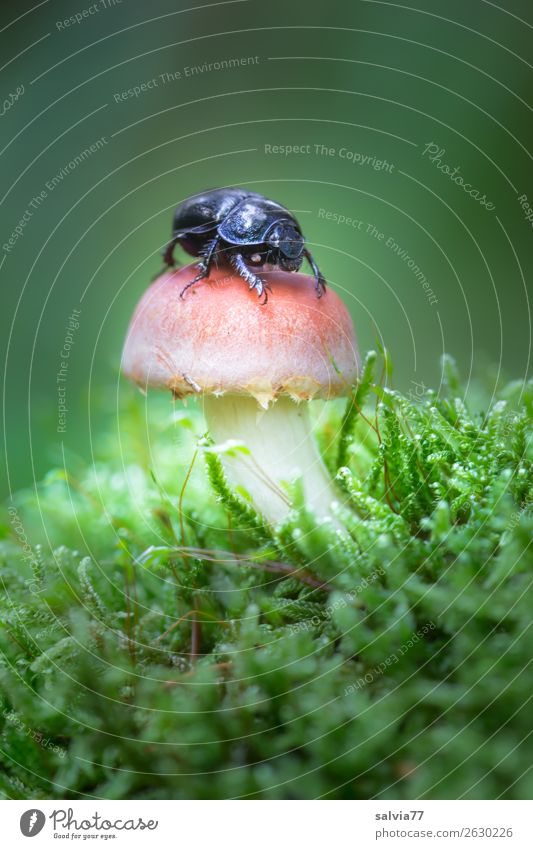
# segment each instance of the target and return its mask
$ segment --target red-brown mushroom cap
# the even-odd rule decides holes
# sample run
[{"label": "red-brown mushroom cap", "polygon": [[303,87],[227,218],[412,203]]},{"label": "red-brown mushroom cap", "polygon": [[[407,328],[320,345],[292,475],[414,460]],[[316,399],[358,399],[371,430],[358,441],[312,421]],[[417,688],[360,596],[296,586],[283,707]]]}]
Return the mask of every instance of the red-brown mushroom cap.
[{"label": "red-brown mushroom cap", "polygon": [[345,393],[358,376],[359,360],[356,339],[350,315],[340,298],[330,288],[321,299],[317,299],[314,279],[305,275],[276,270],[259,274],[271,288],[267,304],[262,306],[255,291],[250,291],[243,280],[226,268],[213,270],[208,279],[195,284],[181,300],[180,293],[197,272],[193,265],[174,272],[168,271],[158,278],[141,298],[131,321],[123,354],[123,372],[143,389],[149,386],[168,387],[178,398],[193,393],[252,395],[264,405],[285,393],[298,401],[315,397],[329,398]]}]

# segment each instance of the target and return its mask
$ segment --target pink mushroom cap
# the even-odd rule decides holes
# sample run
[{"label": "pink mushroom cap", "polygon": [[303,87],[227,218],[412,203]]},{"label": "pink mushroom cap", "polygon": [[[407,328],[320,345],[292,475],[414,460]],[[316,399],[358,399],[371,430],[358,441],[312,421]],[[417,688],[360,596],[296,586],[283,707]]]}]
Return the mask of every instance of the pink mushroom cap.
[{"label": "pink mushroom cap", "polygon": [[170,389],[177,398],[196,393],[252,395],[264,406],[282,395],[288,395],[294,399],[329,398],[344,394],[357,379],[360,364],[355,332],[349,312],[337,294],[329,287],[322,298],[317,298],[314,278],[305,275],[274,270],[259,274],[270,287],[267,304],[262,306],[255,290],[250,291],[242,279],[227,268],[213,269],[209,278],[196,284],[180,299],[180,293],[197,272],[194,265],[179,270],[164,272],[144,293],[131,319],[123,354],[123,373],[145,390],[150,386]]}]

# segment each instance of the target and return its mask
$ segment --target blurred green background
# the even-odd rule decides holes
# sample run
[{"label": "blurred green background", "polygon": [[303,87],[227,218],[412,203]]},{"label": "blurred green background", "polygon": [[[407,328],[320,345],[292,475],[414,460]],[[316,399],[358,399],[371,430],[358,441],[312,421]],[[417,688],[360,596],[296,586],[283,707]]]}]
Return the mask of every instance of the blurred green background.
[{"label": "blurred green background", "polygon": [[[533,203],[533,111],[532,65],[533,7],[525,0],[495,4],[486,0],[418,0],[417,6],[358,0],[320,4],[250,0],[206,4],[157,0],[149,4],[132,0],[20,3],[3,1],[0,24],[2,100],[0,123],[1,333],[3,362],[4,494],[40,478],[52,463],[63,463],[63,454],[98,454],[97,435],[101,415],[114,416],[122,342],[136,301],[161,266],[159,252],[169,236],[173,207],[188,195],[212,186],[239,185],[260,191],[294,209],[326,278],[351,307],[363,352],[380,340],[393,354],[396,385],[405,389],[440,381],[439,358],[444,350],[455,356],[466,376],[484,370],[494,382],[500,370],[523,381],[529,368],[531,322],[527,289],[532,270],[531,227],[522,204]],[[79,311],[79,327],[73,329],[66,372],[64,432],[58,432],[58,386],[66,329],[74,309]],[[446,165],[478,192],[473,198],[441,168]],[[430,143],[440,150],[440,165],[423,152]]]}]

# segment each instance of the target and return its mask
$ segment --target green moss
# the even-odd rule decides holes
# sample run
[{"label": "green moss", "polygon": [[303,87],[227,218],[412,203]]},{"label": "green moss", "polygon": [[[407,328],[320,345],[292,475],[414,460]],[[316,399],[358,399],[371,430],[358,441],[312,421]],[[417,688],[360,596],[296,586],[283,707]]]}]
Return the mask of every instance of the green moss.
[{"label": "green moss", "polygon": [[[332,522],[317,527],[295,485],[293,511],[284,526],[272,531],[228,483],[217,455],[200,436],[205,426],[195,409],[170,414],[163,398],[155,400],[149,435],[144,433],[136,397],[126,391],[120,415],[120,443],[107,433],[98,439],[100,463],[69,474],[53,470],[36,490],[20,493],[8,508],[1,530],[0,794],[9,798],[91,797],[114,798],[433,798],[532,798],[531,622],[532,609],[533,451],[531,441],[533,386],[508,385],[489,406],[468,409],[461,400],[461,383],[450,358],[444,364],[444,392],[426,391],[412,398],[377,385],[373,356],[343,412],[335,402],[320,417],[319,445],[328,445],[327,464],[336,472],[339,489],[338,517],[349,531],[341,536]],[[193,619],[201,656],[191,662]]]}]

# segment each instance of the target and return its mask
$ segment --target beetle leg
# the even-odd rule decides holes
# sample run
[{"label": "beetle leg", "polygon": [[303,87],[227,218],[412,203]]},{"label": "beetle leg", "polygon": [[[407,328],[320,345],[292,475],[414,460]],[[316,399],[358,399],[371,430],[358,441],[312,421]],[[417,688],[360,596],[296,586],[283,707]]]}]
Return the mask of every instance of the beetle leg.
[{"label": "beetle leg", "polygon": [[238,253],[230,254],[229,260],[235,270],[248,284],[250,289],[256,289],[259,297],[265,296],[262,302],[262,306],[266,304],[268,299],[267,290],[269,287],[249,269],[244,260],[242,255]]},{"label": "beetle leg", "polygon": [[175,267],[175,262],[173,252],[178,240],[177,238],[173,238],[168,244],[163,252],[163,260],[167,267]]},{"label": "beetle leg", "polygon": [[163,260],[165,264],[163,268],[154,276],[150,279],[153,281],[163,274],[169,268],[175,267],[175,261],[173,256],[173,252],[178,240],[177,238],[173,238],[168,244],[165,249],[162,253]]},{"label": "beetle leg", "polygon": [[189,282],[182,290],[180,294],[180,299],[182,299],[186,291],[199,281],[207,277],[209,273],[203,262],[196,265],[197,268],[200,269],[199,272],[192,281]]},{"label": "beetle leg", "polygon": [[202,250],[203,261],[199,263],[199,267],[203,265],[209,271],[211,263],[214,257],[215,252],[219,242],[219,237],[217,236],[208,242]]},{"label": "beetle leg", "polygon": [[196,283],[205,278],[209,275],[212,260],[219,241],[218,236],[207,243],[202,252],[204,257],[197,265],[198,273],[193,280],[186,285],[182,290],[180,294],[180,298],[183,298],[185,292]]},{"label": "beetle leg", "polygon": [[304,250],[304,254],[309,262],[313,271],[315,277],[316,283],[316,289],[318,298],[322,297],[326,290],[326,281],[319,269],[313,257],[309,250],[306,247]]}]

